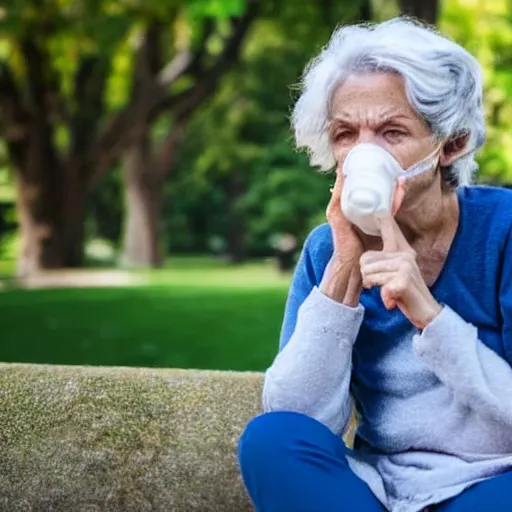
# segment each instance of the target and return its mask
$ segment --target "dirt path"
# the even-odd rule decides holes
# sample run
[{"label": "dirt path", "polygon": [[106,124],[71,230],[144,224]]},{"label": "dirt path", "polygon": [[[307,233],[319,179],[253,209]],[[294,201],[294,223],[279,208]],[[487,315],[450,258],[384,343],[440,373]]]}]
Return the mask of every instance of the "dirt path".
[{"label": "dirt path", "polygon": [[144,277],[128,271],[118,270],[94,270],[86,269],[84,270],[70,270],[46,271],[37,275],[17,281],[16,285],[20,287],[29,289],[52,288],[60,288],[75,287],[79,288],[90,287],[119,287],[145,284]]}]

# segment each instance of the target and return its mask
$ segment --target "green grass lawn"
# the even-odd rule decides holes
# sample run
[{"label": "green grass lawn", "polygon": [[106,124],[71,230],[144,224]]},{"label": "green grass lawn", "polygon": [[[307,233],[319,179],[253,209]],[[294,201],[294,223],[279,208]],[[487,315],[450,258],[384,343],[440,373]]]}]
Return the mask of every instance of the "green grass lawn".
[{"label": "green grass lawn", "polygon": [[31,291],[11,290],[0,293],[0,361],[66,364],[115,365],[252,370],[263,370],[271,361],[276,351],[289,278],[278,275],[272,267],[259,263],[232,268],[222,264],[201,259],[172,260],[168,269],[142,274],[149,280],[147,285],[135,287],[43,290]]}]

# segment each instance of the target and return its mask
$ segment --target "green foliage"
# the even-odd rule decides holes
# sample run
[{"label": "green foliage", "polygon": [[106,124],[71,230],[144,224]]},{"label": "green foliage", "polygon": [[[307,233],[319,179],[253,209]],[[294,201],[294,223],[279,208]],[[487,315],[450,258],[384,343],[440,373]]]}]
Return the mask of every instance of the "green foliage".
[{"label": "green foliage", "polygon": [[[325,44],[336,24],[360,21],[361,2],[322,2],[304,0],[298,9],[296,1],[262,2],[262,14],[250,33],[237,69],[223,80],[212,100],[192,119],[176,165],[166,185],[163,222],[167,247],[174,252],[202,252],[226,246],[233,217],[244,222],[249,254],[268,254],[272,250],[270,241],[276,233],[291,233],[301,241],[314,224],[322,221],[332,177],[320,175],[310,168],[305,155],[296,153],[289,127],[289,114],[297,94],[296,85],[306,62]],[[166,60],[185,47],[195,49],[201,40],[204,19],[214,19],[216,35],[208,39],[209,58],[220,50],[220,37],[227,28],[229,18],[242,12],[248,0],[46,0],[35,9],[35,0],[8,0],[0,14],[0,58],[10,63],[19,84],[25,84],[26,69],[20,56],[19,42],[25,34],[35,34],[50,56],[51,70],[58,78],[59,91],[72,113],[79,107],[75,95],[75,81],[78,65],[84,57],[93,56],[102,60],[108,68],[107,84],[103,92],[106,108],[101,120],[124,106],[129,99],[136,53],[141,36],[149,20],[160,19],[165,29],[163,56]],[[488,124],[488,141],[479,156],[483,181],[512,181],[512,39],[512,16],[508,0],[446,0],[443,5],[439,28],[472,52],[482,64],[485,76],[485,101]],[[119,173],[115,172],[106,177],[90,200],[87,230],[91,237],[101,237],[119,243],[124,205]],[[372,10],[376,19],[385,19],[397,14],[397,1],[372,0]],[[172,125],[171,117],[162,116],[152,128],[153,141],[161,141]],[[67,124],[59,120],[55,140],[63,153],[68,148],[70,139]],[[0,170],[0,194],[12,194],[12,185]],[[180,81],[175,90],[185,87],[190,82]],[[240,184],[233,194],[233,182]],[[0,162],[5,159],[0,146]]]},{"label": "green foliage", "polygon": [[[272,250],[271,241],[277,233],[290,233],[302,241],[316,221],[322,218],[328,200],[331,178],[320,175],[310,167],[305,156],[295,151],[289,125],[289,115],[297,92],[294,86],[299,80],[304,65],[326,42],[333,28],[340,22],[358,20],[359,3],[340,2],[329,9],[315,2],[305,2],[300,10],[288,2],[284,2],[256,23],[245,46],[243,59],[237,71],[225,79],[214,100],[196,115],[188,131],[189,135],[181,148],[181,155],[167,199],[166,212],[171,250],[208,250],[208,240],[217,237],[229,239],[229,228],[233,218],[242,218],[246,228],[246,243],[251,254],[269,254]],[[230,189],[233,178],[244,183],[237,197],[233,198]],[[179,220],[180,230],[172,219]]]},{"label": "green foliage", "polygon": [[245,0],[194,0],[187,3],[186,11],[189,18],[193,20],[200,19],[206,17],[221,19],[226,19],[231,16],[236,16],[241,14],[245,7]]},{"label": "green foliage", "polygon": [[[205,59],[218,51],[214,44],[227,29],[228,19],[243,12],[248,0],[118,0],[44,0],[40,3],[33,0],[10,0],[5,6],[0,17],[0,57],[14,75],[25,104],[29,105],[33,100],[31,91],[34,87],[23,52],[26,41],[35,45],[39,56],[45,60],[43,74],[36,87],[51,95],[52,107],[56,107],[49,120],[57,152],[62,161],[83,158],[107,120],[131,101],[135,65],[144,33],[149,25],[157,24],[163,33],[162,45],[153,52],[162,54],[155,58],[161,67],[183,49],[198,50],[204,45],[203,32],[205,19],[213,24],[213,36],[208,38]],[[119,242],[122,212],[124,208],[119,177],[113,174],[103,180],[99,189],[88,198],[87,232],[91,237],[101,236]],[[182,80],[176,88],[190,85]],[[169,120],[165,120],[165,134],[169,126]]]},{"label": "green foliage", "polygon": [[[336,22],[358,20],[357,4],[350,10],[343,1],[339,5],[346,13],[331,13],[329,21],[325,22],[325,12],[319,5],[307,4],[303,10],[292,9],[291,4],[284,2],[280,9],[257,23],[246,45],[243,62],[239,69],[225,81],[212,102],[195,117],[182,150],[182,156],[167,198],[166,214],[171,250],[208,250],[205,240],[213,237],[228,238],[229,219],[236,215],[244,217],[247,230],[246,240],[252,253],[262,254],[270,250],[270,241],[276,233],[291,233],[302,240],[313,224],[323,221],[331,177],[321,177],[310,168],[305,157],[295,153],[287,118],[297,93],[292,85],[298,81],[302,68],[326,41]],[[440,29],[469,49],[482,63],[485,74],[485,97],[488,125],[488,142],[479,156],[482,181],[512,180],[512,157],[511,140],[512,105],[508,100],[512,94],[512,16],[506,0],[483,2],[467,0],[444,1]],[[230,181],[222,176],[241,173],[245,179],[245,189],[233,206],[226,189]],[[377,19],[385,19],[397,14],[396,2],[373,1],[373,11]]]},{"label": "green foliage", "polygon": [[[207,19],[212,20],[218,33],[227,19],[242,13],[248,0],[142,0],[42,0],[7,0],[0,11],[0,60],[8,63],[23,91],[28,84],[28,72],[22,53],[23,42],[28,40],[37,47],[41,55],[47,59],[44,80],[50,83],[67,115],[71,115],[82,107],[83,98],[77,97],[77,89],[82,81],[90,77],[77,75],[82,64],[89,59],[95,59],[107,72],[107,85],[100,93],[107,106],[106,112],[92,111],[91,116],[101,121],[114,111],[121,109],[129,101],[135,59],[145,30],[149,23],[159,21],[167,39],[161,49],[163,62],[170,60],[180,49],[198,50],[197,44],[202,44],[203,22]],[[70,136],[68,123],[60,120],[56,125],[58,133],[58,144],[61,150],[67,149]]]},{"label": "green foliage", "polygon": [[488,125],[488,136],[486,144],[479,156],[482,180],[491,182],[512,181],[512,107],[510,100],[512,93],[512,16],[509,0],[487,0],[483,2],[472,0],[450,0],[444,3],[444,8],[440,22],[440,28],[472,53],[479,61],[483,67],[485,84],[484,100]]},{"label": "green foliage", "polygon": [[271,167],[263,176],[256,180],[243,199],[243,204],[247,210],[250,221],[250,242],[258,245],[269,244],[274,234],[291,234],[296,236],[299,240],[303,240],[312,227],[312,221],[327,203],[329,198],[329,181],[322,179],[311,170],[306,167],[297,165],[284,168]]},{"label": "green foliage", "polygon": [[124,209],[124,200],[120,168],[118,168],[105,176],[95,193],[90,196],[87,205],[88,215],[86,219],[86,223],[87,239],[93,239],[99,238],[108,240],[116,245],[120,243]]},{"label": "green foliage", "polygon": [[0,139],[0,203],[14,203],[15,197],[15,192],[14,185],[12,181],[8,166],[7,157],[5,149],[5,146]]},{"label": "green foliage", "polygon": [[9,268],[15,269],[9,266],[10,262],[15,262],[19,247],[19,236],[17,232],[13,230],[9,230],[5,232],[0,234],[0,276],[8,275],[8,277],[12,277],[12,274],[8,274],[5,270]]},{"label": "green foliage", "polygon": [[[17,237],[15,231],[17,223],[15,204],[15,190],[11,175],[7,165],[7,157],[5,145],[0,140],[0,260],[14,260],[15,256],[12,249],[15,247],[14,241]],[[0,276],[6,273],[0,261]]]}]

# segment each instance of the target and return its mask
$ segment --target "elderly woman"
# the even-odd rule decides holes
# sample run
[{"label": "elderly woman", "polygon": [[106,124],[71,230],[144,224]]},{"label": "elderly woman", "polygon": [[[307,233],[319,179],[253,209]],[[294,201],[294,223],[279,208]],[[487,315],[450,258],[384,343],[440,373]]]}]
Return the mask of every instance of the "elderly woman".
[{"label": "elderly woman", "polygon": [[[251,421],[241,438],[239,455],[243,479],[258,512],[415,512],[426,509],[447,512],[512,512],[512,194],[504,189],[468,185],[477,166],[473,156],[485,139],[481,68],[467,51],[428,28],[401,18],[373,26],[349,26],[335,32],[327,48],[306,68],[302,94],[294,110],[293,125],[298,145],[308,148],[312,163],[326,169],[336,166],[336,180],[327,212],[328,224],[316,228],[307,239],[289,292],[278,355],[266,373],[263,396],[264,414]],[[341,438],[350,420],[353,404],[359,416],[353,450],[346,447]]]}]

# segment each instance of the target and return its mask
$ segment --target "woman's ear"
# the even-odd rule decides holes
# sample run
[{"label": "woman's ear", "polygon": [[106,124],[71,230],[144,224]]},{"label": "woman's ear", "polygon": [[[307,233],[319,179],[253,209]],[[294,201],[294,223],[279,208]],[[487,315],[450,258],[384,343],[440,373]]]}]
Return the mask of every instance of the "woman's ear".
[{"label": "woman's ear", "polygon": [[447,167],[451,165],[460,157],[465,153],[469,140],[469,133],[467,134],[460,135],[448,140],[443,146],[440,156],[439,162],[442,167]]}]

